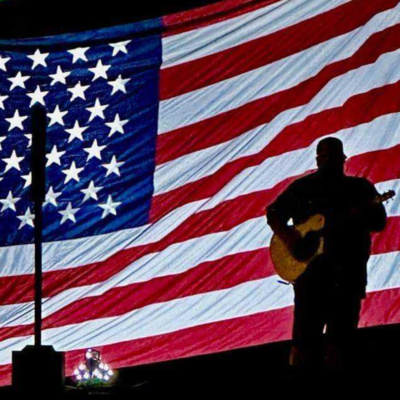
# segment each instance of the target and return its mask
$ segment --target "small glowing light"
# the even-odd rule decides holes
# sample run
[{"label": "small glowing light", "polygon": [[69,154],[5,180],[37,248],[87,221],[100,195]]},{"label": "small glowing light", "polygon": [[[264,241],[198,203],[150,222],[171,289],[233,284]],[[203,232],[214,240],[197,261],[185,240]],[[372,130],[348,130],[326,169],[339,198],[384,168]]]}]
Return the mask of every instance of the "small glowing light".
[{"label": "small glowing light", "polygon": [[102,363],[100,363],[99,367],[100,369],[104,369],[104,364]]},{"label": "small glowing light", "polygon": [[80,374],[79,370],[77,369],[74,370],[74,375],[77,376]]},{"label": "small glowing light", "polygon": [[86,357],[87,359],[91,359],[93,357],[92,352],[92,351],[90,348],[86,353]]},{"label": "small glowing light", "polygon": [[89,379],[90,376],[88,372],[85,372],[84,377],[84,379]]},{"label": "small glowing light", "polygon": [[108,375],[111,376],[114,374],[112,370],[110,369],[109,368]]},{"label": "small glowing light", "polygon": [[82,371],[85,370],[85,365],[84,364],[80,364],[78,368],[80,368],[78,369]]},{"label": "small glowing light", "polygon": [[110,379],[108,375],[105,375],[104,378],[105,381],[108,381]]},{"label": "small glowing light", "polygon": [[83,379],[82,375],[78,374],[80,375],[77,375],[77,380],[79,380],[79,381]]},{"label": "small glowing light", "polygon": [[100,380],[103,379],[103,375],[100,373],[99,372],[98,377]]},{"label": "small glowing light", "polygon": [[104,370],[107,371],[109,370],[109,367],[106,363],[104,366]]}]

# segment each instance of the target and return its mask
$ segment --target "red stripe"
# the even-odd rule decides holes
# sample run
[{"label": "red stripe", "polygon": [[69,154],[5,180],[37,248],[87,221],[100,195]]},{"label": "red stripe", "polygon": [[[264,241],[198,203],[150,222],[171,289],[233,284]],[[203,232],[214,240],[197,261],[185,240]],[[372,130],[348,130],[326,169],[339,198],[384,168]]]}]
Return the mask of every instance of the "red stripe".
[{"label": "red stripe", "polygon": [[391,148],[367,153],[352,157],[346,162],[346,171],[347,175],[366,177],[370,180],[375,183],[396,179],[400,177],[400,145]]},{"label": "red stripe", "polygon": [[163,36],[169,36],[188,31],[212,25],[219,22],[225,21],[270,5],[283,0],[266,0],[262,1],[258,0],[231,0],[229,1],[221,1],[217,3],[203,7],[170,15],[163,17],[163,25],[167,28]]},{"label": "red stripe", "polygon": [[[187,240],[213,233],[227,231],[238,225],[250,219],[264,215],[265,207],[273,201],[296,177],[292,177],[281,182],[272,189],[251,193],[223,203],[213,209],[200,212],[193,215],[184,222],[173,232],[157,243],[146,245],[124,250],[101,262],[81,267],[44,273],[44,291],[47,298],[67,289],[92,284],[104,281],[125,268],[131,263],[147,254],[163,250],[174,243],[183,242]],[[349,170],[355,175],[369,178],[370,169],[365,167],[365,163],[369,163],[373,160],[373,170],[374,181],[379,182],[379,173],[387,180],[400,178],[399,168],[387,168],[387,160],[400,160],[400,145],[392,149],[365,154],[348,160],[347,165]],[[1,294],[0,299],[0,304],[10,304],[33,301],[33,276],[24,276],[22,277],[8,277],[0,279]],[[27,289],[22,290],[17,286],[24,281]],[[10,289],[14,287],[14,292]]]},{"label": "red stripe", "polygon": [[372,254],[382,254],[400,250],[400,215],[395,217],[389,217],[384,231],[378,233],[374,233],[372,237]]},{"label": "red stripe", "polygon": [[310,116],[303,121],[290,125],[284,129],[262,150],[257,154],[243,157],[226,164],[215,173],[170,191],[153,197],[153,201],[150,216],[151,221],[155,221],[175,208],[194,201],[210,198],[217,193],[242,171],[250,167],[259,165],[268,158],[307,147],[320,137],[338,132],[343,129],[355,127],[361,124],[370,122],[381,116],[400,111],[400,81],[395,84],[389,85],[352,97],[341,107],[326,110]]},{"label": "red stripe", "polygon": [[23,275],[21,276],[9,276],[0,278],[0,305],[22,303],[30,301],[33,301],[34,295],[34,275]]},{"label": "red stripe", "polygon": [[[99,347],[104,360],[114,369],[123,367],[147,364],[200,355],[214,353],[291,339],[292,307],[286,308],[234,319],[204,325],[167,334]],[[362,317],[360,323],[360,327],[400,323],[400,289],[392,289],[378,292],[369,293],[363,305]],[[66,375],[72,375],[75,368],[82,360],[84,354],[82,350],[66,352]],[[11,383],[11,365],[0,366],[0,385],[6,385]]]},{"label": "red stripe", "polygon": [[12,369],[11,364],[7,365],[1,365],[0,368],[0,386],[10,386],[12,382],[11,383],[11,379]]},{"label": "red stripe", "polygon": [[202,58],[161,70],[160,79],[160,99],[164,100],[205,87],[271,63],[307,49],[313,46],[353,30],[365,24],[375,15],[383,11],[393,8],[400,0],[382,0],[378,2],[366,0],[354,0],[337,8],[272,34]]},{"label": "red stripe", "polygon": [[238,108],[188,126],[158,136],[157,145],[156,164],[161,164],[191,153],[228,141],[242,134],[272,121],[276,116],[285,111],[307,104],[334,78],[365,65],[374,63],[382,54],[394,51],[400,48],[400,25],[396,25],[370,37],[358,51],[351,57],[345,60],[334,63],[326,67],[317,75],[292,88],[252,102]]},{"label": "red stripe", "polygon": [[377,292],[369,293],[363,303],[361,318],[359,326],[364,327],[384,325],[400,323],[400,288],[396,288]]}]

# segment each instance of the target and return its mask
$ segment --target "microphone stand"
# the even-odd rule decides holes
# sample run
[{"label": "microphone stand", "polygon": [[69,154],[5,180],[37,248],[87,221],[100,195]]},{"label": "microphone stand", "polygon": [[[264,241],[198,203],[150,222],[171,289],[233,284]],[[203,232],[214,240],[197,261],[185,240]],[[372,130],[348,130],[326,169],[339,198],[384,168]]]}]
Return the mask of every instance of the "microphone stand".
[{"label": "microphone stand", "polygon": [[28,345],[21,351],[13,351],[12,358],[12,379],[13,389],[20,392],[59,394],[64,390],[64,353],[56,352],[52,346],[43,346],[42,341],[42,311],[43,283],[42,258],[43,204],[45,200],[46,180],[46,130],[47,122],[45,109],[41,107],[34,107],[32,113],[32,145],[31,160],[32,186],[31,190],[35,216],[34,225],[34,249],[35,276],[34,327],[34,346]]}]

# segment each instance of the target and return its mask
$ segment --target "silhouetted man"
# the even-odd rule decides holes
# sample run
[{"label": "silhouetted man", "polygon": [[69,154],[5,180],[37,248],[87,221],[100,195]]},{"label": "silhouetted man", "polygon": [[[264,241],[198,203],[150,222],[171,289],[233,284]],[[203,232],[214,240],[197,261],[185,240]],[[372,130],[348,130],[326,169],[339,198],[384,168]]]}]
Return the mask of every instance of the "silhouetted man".
[{"label": "silhouetted man", "polygon": [[344,172],[345,156],[342,142],[338,139],[332,137],[321,140],[317,147],[318,171],[297,180],[288,187],[267,210],[268,222],[274,232],[286,241],[297,255],[314,245],[317,239],[311,235],[303,239],[287,223],[292,218],[295,225],[304,222],[312,215],[321,214],[325,216],[324,244],[325,252],[312,261],[305,272],[294,282],[295,302],[293,336],[293,344],[290,361],[292,366],[314,367],[322,365],[324,357],[322,347],[323,331],[327,331],[329,342],[326,363],[339,368],[347,356],[352,336],[358,324],[361,304],[361,300],[365,297],[367,280],[367,262],[370,256],[371,240],[371,232],[384,230],[386,222],[386,213],[383,205],[374,201],[378,193],[372,184],[367,179],[346,176]]}]

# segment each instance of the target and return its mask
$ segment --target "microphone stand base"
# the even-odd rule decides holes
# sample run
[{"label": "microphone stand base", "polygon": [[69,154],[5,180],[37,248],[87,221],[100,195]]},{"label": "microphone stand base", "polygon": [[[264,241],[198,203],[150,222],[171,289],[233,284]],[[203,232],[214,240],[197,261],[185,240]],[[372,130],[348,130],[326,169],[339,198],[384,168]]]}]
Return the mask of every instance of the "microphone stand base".
[{"label": "microphone stand base", "polygon": [[12,351],[12,383],[13,389],[17,391],[34,393],[38,392],[43,393],[62,393],[64,390],[64,381],[65,377],[64,364],[64,353],[56,352],[52,346],[31,346],[27,346],[21,351]]}]

